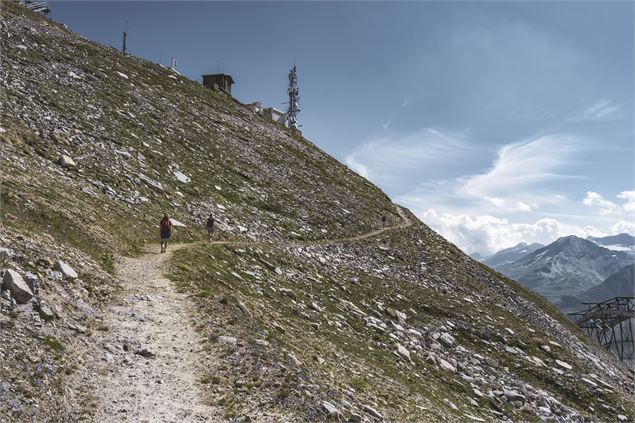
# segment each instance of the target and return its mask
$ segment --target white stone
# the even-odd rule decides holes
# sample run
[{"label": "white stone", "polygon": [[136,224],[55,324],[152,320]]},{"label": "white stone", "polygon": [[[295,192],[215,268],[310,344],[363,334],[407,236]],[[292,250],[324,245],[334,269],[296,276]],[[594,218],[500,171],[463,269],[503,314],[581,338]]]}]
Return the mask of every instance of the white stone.
[{"label": "white stone", "polygon": [[190,182],[190,178],[186,175],[180,171],[173,171],[174,175],[179,182],[186,183]]},{"label": "white stone", "polygon": [[451,364],[449,362],[442,358],[437,358],[437,363],[440,368],[447,371],[452,372],[456,372],[456,368]]},{"label": "white stone", "polygon": [[572,370],[572,366],[568,363],[557,359],[555,361],[559,366],[568,370]]},{"label": "white stone", "polygon": [[68,264],[62,260],[58,260],[57,265],[58,270],[60,270],[65,278],[70,279],[76,279],[78,276],[77,272]]},{"label": "white stone", "polygon": [[324,401],[319,405],[327,412],[329,416],[340,419],[341,414],[337,408],[332,403],[325,401]]},{"label": "white stone", "polygon": [[410,361],[410,352],[402,345],[398,343],[396,344],[397,350],[397,352],[404,360],[409,361]]},{"label": "white stone", "polygon": [[130,78],[127,75],[118,71],[116,71],[117,74],[124,79],[128,80]]},{"label": "white stone", "polygon": [[219,336],[217,341],[223,344],[230,345],[232,346],[237,344],[237,338],[230,336]]},{"label": "white stone", "polygon": [[66,155],[62,155],[59,160],[59,163],[64,167],[68,168],[72,168],[76,167],[76,164],[74,160],[70,157]]},{"label": "white stone", "polygon": [[170,222],[172,223],[172,226],[177,227],[185,227],[187,226],[183,223],[173,218],[170,218]]}]

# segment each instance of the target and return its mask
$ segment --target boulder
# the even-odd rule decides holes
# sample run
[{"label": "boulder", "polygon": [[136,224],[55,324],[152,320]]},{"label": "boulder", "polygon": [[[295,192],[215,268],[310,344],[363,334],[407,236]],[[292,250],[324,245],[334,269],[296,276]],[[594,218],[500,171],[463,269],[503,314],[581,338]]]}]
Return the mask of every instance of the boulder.
[{"label": "boulder", "polygon": [[485,363],[489,366],[493,368],[497,368],[499,364],[498,365],[498,361],[492,358],[488,357],[486,358],[485,359]]},{"label": "boulder", "polygon": [[77,272],[69,265],[65,262],[61,260],[57,260],[57,266],[58,270],[62,272],[63,276],[67,279],[76,279],[78,276]]},{"label": "boulder", "polygon": [[38,312],[40,316],[41,319],[47,322],[49,322],[55,319],[55,314],[54,312],[48,305],[44,304],[40,304],[38,308]]},{"label": "boulder", "polygon": [[437,361],[438,366],[442,369],[451,372],[456,372],[456,368],[451,364],[449,362],[442,358],[438,358]]},{"label": "boulder", "polygon": [[455,342],[455,338],[451,335],[449,333],[445,332],[438,339],[439,341],[447,347],[451,347],[454,343]]},{"label": "boulder", "polygon": [[5,271],[3,279],[3,285],[12,295],[15,300],[17,304],[24,304],[28,302],[34,296],[31,290],[20,274],[13,270],[9,269]]},{"label": "boulder", "polygon": [[77,166],[74,160],[70,157],[66,155],[62,155],[59,159],[59,164],[64,167],[67,168],[74,168]]}]

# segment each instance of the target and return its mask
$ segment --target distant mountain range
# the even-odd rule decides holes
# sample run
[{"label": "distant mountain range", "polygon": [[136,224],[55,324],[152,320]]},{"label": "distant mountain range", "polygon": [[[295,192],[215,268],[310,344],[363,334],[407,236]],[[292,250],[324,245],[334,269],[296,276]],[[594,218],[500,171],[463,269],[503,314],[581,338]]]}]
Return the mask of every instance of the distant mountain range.
[{"label": "distant mountain range", "polygon": [[635,237],[629,234],[623,233],[611,236],[603,237],[587,237],[586,239],[599,245],[609,249],[614,250],[623,251],[635,255]]},{"label": "distant mountain range", "polygon": [[538,243],[527,244],[522,242],[514,246],[500,251],[490,256],[483,258],[481,261],[491,267],[496,268],[506,264],[512,263],[520,258],[533,252],[545,246]]},{"label": "distant mountain range", "polygon": [[635,253],[635,238],[626,233],[609,237],[584,239],[576,236],[563,237],[546,246],[522,243],[482,259],[481,261],[545,297],[564,311],[581,308],[580,302],[585,301],[592,302],[601,301],[617,295],[629,295],[629,289],[633,284],[632,265],[635,259],[629,248]]}]

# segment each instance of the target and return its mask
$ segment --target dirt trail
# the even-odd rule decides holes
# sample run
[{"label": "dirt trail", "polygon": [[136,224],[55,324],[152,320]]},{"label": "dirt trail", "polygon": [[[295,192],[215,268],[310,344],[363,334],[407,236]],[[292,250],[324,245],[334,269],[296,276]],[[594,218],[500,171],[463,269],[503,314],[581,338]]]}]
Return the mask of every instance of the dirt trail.
[{"label": "dirt trail", "polygon": [[[202,403],[203,396],[200,390],[201,367],[208,360],[215,359],[201,350],[204,340],[194,326],[196,313],[193,302],[184,294],[177,292],[173,285],[164,275],[165,265],[175,250],[197,244],[170,245],[167,254],[160,254],[158,245],[150,247],[153,251],[135,258],[121,258],[116,266],[117,276],[123,283],[122,304],[113,305],[106,313],[104,322],[110,330],[97,336],[97,341],[105,352],[101,359],[98,401],[98,407],[95,420],[102,423],[112,423],[126,421],[138,423],[171,422],[209,422],[222,420],[220,409]],[[321,244],[358,241],[378,235],[386,231],[409,227],[412,223],[402,209],[396,207],[403,220],[402,224],[373,231],[359,236],[329,240],[306,242],[312,244]],[[216,241],[211,244],[245,245],[258,243],[227,241]],[[139,354],[145,349],[153,356],[145,357]]]},{"label": "dirt trail", "polygon": [[[107,374],[101,376],[99,405],[95,421],[106,423],[127,421],[134,422],[196,422],[221,420],[217,409],[202,403],[203,396],[199,390],[201,374],[199,367],[209,358],[202,352],[203,338],[194,328],[194,305],[185,294],[178,293],[171,282],[163,276],[164,266],[173,251],[184,246],[172,245],[166,254],[159,254],[157,245],[156,250],[136,258],[124,258],[117,264],[117,275],[125,285],[122,304],[112,306],[108,313],[108,330],[100,341],[106,352],[102,358],[107,364]],[[139,354],[144,349],[155,355],[147,358]]]}]

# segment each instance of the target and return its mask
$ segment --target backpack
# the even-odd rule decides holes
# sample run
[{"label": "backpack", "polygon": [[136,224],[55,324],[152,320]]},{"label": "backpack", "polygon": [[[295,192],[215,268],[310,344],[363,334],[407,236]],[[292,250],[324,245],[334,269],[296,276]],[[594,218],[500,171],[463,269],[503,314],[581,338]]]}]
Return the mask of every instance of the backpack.
[{"label": "backpack", "polygon": [[162,219],[160,225],[160,229],[163,231],[170,231],[171,229],[171,223],[169,219]]}]

